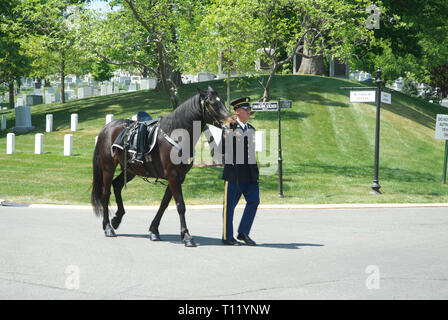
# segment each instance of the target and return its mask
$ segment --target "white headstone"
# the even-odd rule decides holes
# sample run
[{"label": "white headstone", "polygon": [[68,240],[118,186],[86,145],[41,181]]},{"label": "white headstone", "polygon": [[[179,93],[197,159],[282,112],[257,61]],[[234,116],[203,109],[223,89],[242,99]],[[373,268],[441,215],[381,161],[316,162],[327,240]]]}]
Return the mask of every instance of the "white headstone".
[{"label": "white headstone", "polygon": [[141,90],[144,90],[155,89],[157,84],[157,78],[142,78],[140,82],[140,86]]},{"label": "white headstone", "polygon": [[73,139],[73,135],[71,134],[66,134],[64,137],[64,156],[70,156],[72,155]]},{"label": "white headstone", "polygon": [[444,107],[448,107],[448,99],[442,99],[439,103],[440,105]]},{"label": "white headstone", "polygon": [[45,104],[50,104],[55,102],[55,94],[49,93],[47,92],[45,95]]},{"label": "white headstone", "polygon": [[98,140],[98,136],[96,136],[95,139],[95,147],[96,145]]},{"label": "white headstone", "polygon": [[6,115],[2,115],[1,126],[1,130],[6,130],[7,121],[6,119]]},{"label": "white headstone", "polygon": [[112,122],[114,118],[113,114],[109,114],[107,115],[106,116],[106,125],[111,122]]},{"label": "white headstone", "polygon": [[44,135],[41,133],[37,133],[35,136],[35,154],[42,154],[43,152],[43,139]]},{"label": "white headstone", "polygon": [[92,97],[93,95],[93,87],[87,86],[86,87],[82,87],[78,88],[78,97],[79,99],[83,98]]},{"label": "white headstone", "polygon": [[113,90],[112,85],[108,84],[106,85],[101,85],[100,89],[101,91],[101,96],[108,95],[113,93]]},{"label": "white headstone", "polygon": [[77,131],[78,125],[78,114],[71,114],[71,131]]},{"label": "white headstone", "polygon": [[209,81],[214,80],[214,74],[212,73],[205,72],[201,72],[197,74],[197,76],[198,82]]},{"label": "white headstone", "polygon": [[6,153],[9,154],[13,154],[15,151],[15,134],[13,133],[8,133],[7,136],[7,149]]},{"label": "white headstone", "polygon": [[53,130],[53,115],[51,114],[47,114],[46,117],[46,132],[52,132]]}]

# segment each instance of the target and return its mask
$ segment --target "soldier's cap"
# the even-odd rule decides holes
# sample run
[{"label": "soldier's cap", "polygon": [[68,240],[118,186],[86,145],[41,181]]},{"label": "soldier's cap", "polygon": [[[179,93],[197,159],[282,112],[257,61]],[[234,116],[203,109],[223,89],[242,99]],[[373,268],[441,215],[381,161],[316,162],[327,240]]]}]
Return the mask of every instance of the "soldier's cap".
[{"label": "soldier's cap", "polygon": [[240,108],[246,108],[244,109],[251,108],[250,102],[250,98],[248,97],[244,97],[235,100],[231,102],[231,106],[233,106],[234,110],[236,110]]}]

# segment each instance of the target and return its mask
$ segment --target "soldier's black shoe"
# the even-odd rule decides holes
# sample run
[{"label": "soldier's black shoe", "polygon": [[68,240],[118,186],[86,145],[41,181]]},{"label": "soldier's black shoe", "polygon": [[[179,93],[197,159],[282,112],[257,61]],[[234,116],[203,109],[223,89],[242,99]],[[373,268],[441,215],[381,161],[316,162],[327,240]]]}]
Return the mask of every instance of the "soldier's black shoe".
[{"label": "soldier's black shoe", "polygon": [[234,239],[229,239],[231,240],[222,240],[222,244],[225,245],[230,245],[239,246],[242,244]]},{"label": "soldier's black shoe", "polygon": [[239,233],[237,237],[238,240],[240,240],[244,241],[247,245],[251,246],[255,246],[256,244],[248,235],[241,233]]}]

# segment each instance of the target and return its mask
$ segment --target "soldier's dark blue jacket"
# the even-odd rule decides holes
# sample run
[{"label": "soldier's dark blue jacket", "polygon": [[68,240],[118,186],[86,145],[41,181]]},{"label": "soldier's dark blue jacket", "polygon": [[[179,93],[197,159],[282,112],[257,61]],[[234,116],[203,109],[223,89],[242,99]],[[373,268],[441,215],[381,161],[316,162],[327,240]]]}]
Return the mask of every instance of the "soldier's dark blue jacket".
[{"label": "soldier's dark blue jacket", "polygon": [[[255,157],[255,128],[247,122],[246,125],[248,129],[244,130],[237,121],[229,135],[233,140],[233,152],[231,153],[226,152],[225,148],[230,146],[229,136],[223,138],[223,143],[222,143],[224,158],[224,168],[222,176],[222,179],[233,183],[242,182],[257,182],[259,178],[259,171]],[[244,155],[240,155],[243,150]],[[248,139],[252,140],[250,144]]]}]

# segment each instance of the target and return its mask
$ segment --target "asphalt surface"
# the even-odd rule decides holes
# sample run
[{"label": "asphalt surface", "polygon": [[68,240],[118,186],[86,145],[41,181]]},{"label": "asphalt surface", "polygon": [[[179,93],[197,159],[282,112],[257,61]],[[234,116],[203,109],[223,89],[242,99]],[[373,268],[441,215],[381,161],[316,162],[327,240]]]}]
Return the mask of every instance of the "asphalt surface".
[{"label": "asphalt surface", "polygon": [[[0,299],[271,299],[448,299],[448,208],[305,209],[286,210],[262,209],[258,211],[251,235],[258,245],[254,247],[245,246],[231,247],[221,245],[222,218],[220,209],[187,210],[187,224],[198,245],[196,248],[186,248],[180,240],[178,214],[172,208],[166,212],[160,227],[163,242],[150,242],[147,231],[156,210],[128,209],[115,238],[106,238],[101,227],[101,219],[96,218],[90,209],[74,208],[0,207]],[[236,228],[243,210],[237,209],[234,222]]]}]

